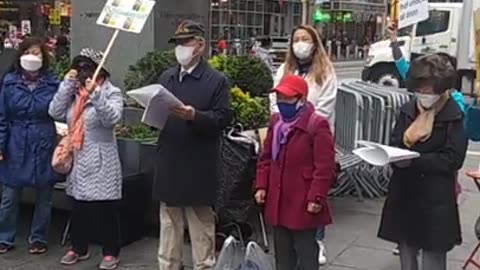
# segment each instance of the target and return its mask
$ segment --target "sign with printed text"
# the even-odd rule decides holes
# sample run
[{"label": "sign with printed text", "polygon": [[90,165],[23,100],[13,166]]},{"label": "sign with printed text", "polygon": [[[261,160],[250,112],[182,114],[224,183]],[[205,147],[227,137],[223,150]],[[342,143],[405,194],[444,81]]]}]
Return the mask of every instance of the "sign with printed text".
[{"label": "sign with printed text", "polygon": [[31,33],[31,24],[30,20],[23,20],[21,21],[22,35],[32,34]]},{"label": "sign with printed text", "polygon": [[9,25],[9,35],[10,39],[12,39],[16,37],[16,34],[18,30],[17,31],[17,26],[13,25]]},{"label": "sign with printed text", "polygon": [[49,21],[50,25],[61,25],[61,13],[60,9],[52,9],[49,15]]},{"label": "sign with printed text", "polygon": [[108,0],[103,9],[97,21],[97,24],[116,29],[129,32],[137,33],[137,34],[141,32],[153,8],[155,1],[151,0]]},{"label": "sign with printed text", "polygon": [[473,14],[474,32],[474,36],[476,60],[476,75],[477,73],[476,92],[477,96],[480,97],[480,45],[480,8],[475,10]]},{"label": "sign with printed text", "polygon": [[400,29],[417,23],[425,20],[429,18],[428,0],[400,0],[399,6],[398,23],[398,28]]}]

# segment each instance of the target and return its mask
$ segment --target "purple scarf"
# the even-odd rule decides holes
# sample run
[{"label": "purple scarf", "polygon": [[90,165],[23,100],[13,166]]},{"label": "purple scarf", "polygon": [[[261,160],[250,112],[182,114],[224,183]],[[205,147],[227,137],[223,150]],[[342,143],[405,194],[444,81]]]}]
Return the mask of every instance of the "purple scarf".
[{"label": "purple scarf", "polygon": [[292,120],[288,122],[284,121],[281,116],[280,116],[278,121],[275,124],[273,128],[272,150],[272,154],[271,159],[274,161],[276,161],[280,152],[282,145],[286,144],[289,132],[292,130],[292,127],[297,121],[299,119],[300,113],[297,113],[296,117]]}]

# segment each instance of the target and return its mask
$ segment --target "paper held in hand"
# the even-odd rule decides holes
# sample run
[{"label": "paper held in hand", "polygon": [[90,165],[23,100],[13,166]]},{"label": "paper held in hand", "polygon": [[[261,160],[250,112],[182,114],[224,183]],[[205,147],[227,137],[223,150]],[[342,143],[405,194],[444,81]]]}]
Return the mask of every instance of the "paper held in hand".
[{"label": "paper held in hand", "polygon": [[143,107],[146,108],[142,117],[142,122],[150,126],[157,128],[158,130],[162,130],[166,123],[169,115],[172,108],[176,107],[183,106],[183,103],[178,99],[169,91],[163,86],[159,84],[155,84],[133,90],[127,92],[127,95],[133,99]]},{"label": "paper held in hand", "polygon": [[420,157],[419,153],[399,148],[388,146],[366,141],[358,141],[357,143],[364,146],[353,151],[353,153],[369,164],[376,166],[384,166],[388,164],[406,160],[414,159]]}]

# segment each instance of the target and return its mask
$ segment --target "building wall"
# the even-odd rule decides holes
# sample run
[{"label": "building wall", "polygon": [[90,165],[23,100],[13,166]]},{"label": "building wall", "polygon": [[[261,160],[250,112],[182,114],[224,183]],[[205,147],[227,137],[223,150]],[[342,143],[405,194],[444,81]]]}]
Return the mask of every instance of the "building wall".
[{"label": "building wall", "polygon": [[209,37],[209,30],[210,0],[157,0],[157,1],[154,13],[155,23],[155,49],[168,49],[174,47],[170,44],[168,44],[168,40],[175,31],[176,27],[180,21],[187,19],[202,23],[207,31],[207,37]]}]

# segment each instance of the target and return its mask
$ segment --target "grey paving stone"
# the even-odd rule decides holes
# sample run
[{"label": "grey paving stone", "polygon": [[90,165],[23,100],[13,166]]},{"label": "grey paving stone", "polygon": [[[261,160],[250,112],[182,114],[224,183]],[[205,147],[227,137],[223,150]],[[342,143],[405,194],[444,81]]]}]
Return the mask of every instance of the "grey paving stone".
[{"label": "grey paving stone", "polygon": [[[395,245],[381,240],[376,237],[379,222],[384,199],[360,201],[356,198],[336,198],[331,200],[335,223],[327,228],[326,241],[329,264],[320,270],[399,270],[399,258],[392,255],[391,250]],[[92,246],[93,257],[88,261],[72,267],[64,267],[57,263],[67,248],[58,246],[61,231],[65,220],[65,213],[55,212],[51,230],[49,252],[45,255],[32,257],[28,254],[25,240],[31,218],[31,210],[22,211],[22,213],[16,250],[0,257],[0,270],[80,270],[95,269],[101,258],[100,249],[96,246]],[[464,191],[461,196],[459,202],[462,223],[463,245],[454,249],[449,255],[449,270],[459,270],[466,258],[478,242],[473,231],[474,224],[480,213],[480,193],[471,180],[465,177],[464,172],[470,168],[477,168],[480,161],[480,156],[469,156],[464,168],[460,175],[460,180]],[[127,270],[135,269],[142,270],[158,270],[157,261],[158,237],[151,235],[127,247],[122,250],[120,269]],[[186,243],[184,252],[186,268],[188,270],[192,268],[191,252],[190,246]],[[479,144],[474,147],[480,148]]]},{"label": "grey paving stone", "polygon": [[399,260],[397,256],[393,256],[391,252],[380,250],[361,247],[351,246],[343,253],[338,257],[334,260],[334,265],[348,267],[356,269],[374,270],[399,270]]},{"label": "grey paving stone", "polygon": [[323,269],[328,270],[362,270],[359,268],[355,268],[340,266],[331,265],[325,268],[322,268],[321,266],[320,270],[325,270]]}]

